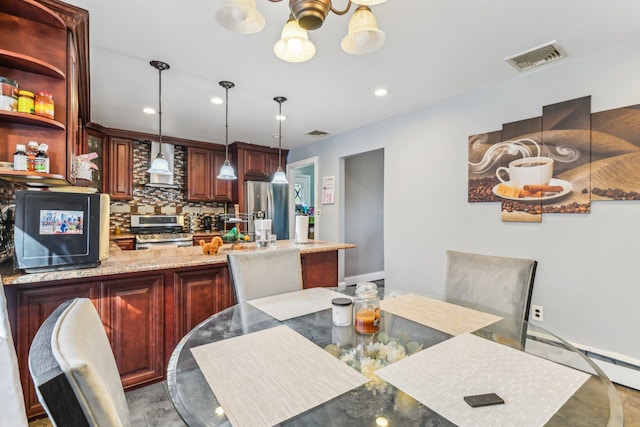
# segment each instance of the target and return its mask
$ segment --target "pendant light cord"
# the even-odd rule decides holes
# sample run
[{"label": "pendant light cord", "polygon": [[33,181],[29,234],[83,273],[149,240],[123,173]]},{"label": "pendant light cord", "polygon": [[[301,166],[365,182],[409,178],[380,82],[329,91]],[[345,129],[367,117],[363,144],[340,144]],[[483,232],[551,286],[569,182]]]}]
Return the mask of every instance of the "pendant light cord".
[{"label": "pendant light cord", "polygon": [[279,105],[279,135],[278,133],[279,141],[279,167],[281,167],[281,150],[282,130],[281,132],[283,119],[282,116],[282,101],[278,101]]},{"label": "pendant light cord", "polygon": [[159,121],[159,154],[162,154],[162,80],[162,69],[159,69],[159,107],[158,111]]},{"label": "pendant light cord", "polygon": [[225,113],[225,159],[228,160],[228,110],[229,112],[228,103],[228,95],[229,87],[225,86],[226,91],[225,108],[226,108]]}]

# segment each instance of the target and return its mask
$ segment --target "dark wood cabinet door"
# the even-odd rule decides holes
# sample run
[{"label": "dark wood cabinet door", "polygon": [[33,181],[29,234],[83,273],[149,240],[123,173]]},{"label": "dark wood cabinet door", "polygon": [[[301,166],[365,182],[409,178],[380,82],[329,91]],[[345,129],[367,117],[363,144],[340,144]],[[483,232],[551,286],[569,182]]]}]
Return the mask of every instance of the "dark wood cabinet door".
[{"label": "dark wood cabinet door", "polygon": [[49,287],[26,289],[19,290],[17,294],[17,305],[20,309],[18,315],[20,320],[17,324],[17,333],[15,338],[17,343],[16,350],[25,400],[27,415],[31,417],[45,412],[39,403],[28,367],[28,359],[29,351],[33,338],[44,321],[60,304],[75,298],[90,298],[97,306],[97,285],[94,281],[86,284],[60,285]]},{"label": "dark wood cabinet door", "polygon": [[244,174],[247,176],[266,177],[268,174],[266,163],[266,153],[264,152],[248,150],[243,150],[244,154]]},{"label": "dark wood cabinet door", "polygon": [[133,141],[128,139],[114,138],[109,138],[109,193],[112,200],[133,200]]},{"label": "dark wood cabinet door", "polygon": [[303,288],[322,287],[334,287],[338,286],[338,251],[330,251],[328,252],[312,253],[301,255],[301,259],[303,280]]},{"label": "dark wood cabinet door", "polygon": [[212,180],[211,161],[211,150],[193,147],[187,147],[187,201],[210,201],[212,197],[211,184]]},{"label": "dark wood cabinet door", "polygon": [[176,343],[195,326],[212,315],[234,304],[234,298],[227,266],[192,271],[178,272],[174,274],[175,327]]},{"label": "dark wood cabinet door", "polygon": [[226,158],[225,153],[223,152],[212,152],[213,158],[213,165],[212,178],[214,183],[213,190],[213,201],[228,202],[232,201],[232,180],[222,180],[216,178]]},{"label": "dark wood cabinet door", "polygon": [[155,274],[146,276],[133,276],[99,282],[100,304],[100,313],[112,346],[123,384],[126,387],[150,381],[163,379],[164,371],[164,274]]},{"label": "dark wood cabinet door", "polygon": [[[279,165],[279,156],[276,152],[276,154],[269,153],[266,158],[266,162],[267,162],[266,168],[267,174],[271,177],[273,177],[273,175],[277,169]],[[286,159],[284,158],[281,160],[283,161],[282,166],[284,171],[286,172]]]}]

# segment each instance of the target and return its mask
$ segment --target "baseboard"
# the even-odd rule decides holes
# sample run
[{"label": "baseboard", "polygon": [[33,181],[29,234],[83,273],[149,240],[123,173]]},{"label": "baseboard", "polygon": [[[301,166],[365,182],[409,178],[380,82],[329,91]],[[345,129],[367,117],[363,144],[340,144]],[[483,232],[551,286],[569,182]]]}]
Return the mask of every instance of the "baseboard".
[{"label": "baseboard", "polygon": [[590,358],[593,362],[597,364],[612,382],[640,391],[640,360],[619,354],[575,343],[571,343],[577,348]]},{"label": "baseboard", "polygon": [[343,279],[347,286],[354,285],[360,282],[380,280],[384,279],[384,271],[380,271],[376,272],[358,275],[346,277]]}]

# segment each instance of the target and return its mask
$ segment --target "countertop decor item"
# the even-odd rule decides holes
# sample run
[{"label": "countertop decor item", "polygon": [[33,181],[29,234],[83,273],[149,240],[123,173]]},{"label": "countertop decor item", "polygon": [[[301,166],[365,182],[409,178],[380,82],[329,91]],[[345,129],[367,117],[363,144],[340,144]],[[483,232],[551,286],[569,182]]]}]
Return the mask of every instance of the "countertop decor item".
[{"label": "countertop decor item", "polygon": [[229,112],[228,103],[228,90],[236,85],[229,81],[220,81],[219,85],[225,88],[225,104],[226,108],[225,115],[225,160],[218,176],[217,177],[218,179],[227,180],[233,180],[237,179],[232,166],[229,161],[228,146],[228,110]]},{"label": "countertop decor item", "polygon": [[159,124],[159,151],[156,158],[152,161],[151,167],[146,171],[150,174],[163,175],[172,175],[172,173],[169,169],[169,165],[162,153],[162,81],[161,79],[162,71],[167,70],[170,68],[169,64],[155,60],[150,62],[150,65],[158,70],[159,76],[159,106],[158,110]]},{"label": "countertop decor item", "polygon": [[287,97],[278,96],[273,99],[279,104],[279,113],[277,118],[279,125],[278,135],[279,147],[279,160],[278,167],[274,175],[272,182],[274,184],[288,184],[286,175],[281,166],[281,157],[282,135],[282,121],[286,119],[282,114],[282,103],[287,101]]},{"label": "countertop decor item", "polygon": [[[347,14],[351,8],[352,3],[357,5],[348,25],[348,34],[342,41],[341,46],[344,51],[350,54],[357,55],[370,53],[380,48],[384,43],[386,38],[384,32],[378,29],[376,19],[369,6],[383,3],[388,0],[349,0],[343,10],[339,10],[333,7],[332,0],[291,0],[289,3],[290,15],[281,33],[281,39],[274,45],[274,52],[281,60],[294,63],[307,61],[315,55],[315,45],[308,39],[307,30],[315,30],[321,28],[330,11],[339,16]],[[233,32],[247,34],[259,32],[265,27],[265,19],[256,9],[255,0],[229,0],[216,12],[216,17],[219,24]],[[282,0],[269,0],[276,3]]]}]

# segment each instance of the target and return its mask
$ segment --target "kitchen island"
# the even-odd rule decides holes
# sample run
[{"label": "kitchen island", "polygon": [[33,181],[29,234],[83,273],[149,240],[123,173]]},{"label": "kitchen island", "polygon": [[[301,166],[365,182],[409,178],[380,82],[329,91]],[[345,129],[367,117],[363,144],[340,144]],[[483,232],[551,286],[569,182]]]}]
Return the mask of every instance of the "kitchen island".
[{"label": "kitchen island", "polygon": [[[125,389],[164,380],[169,356],[180,339],[196,325],[210,316],[234,304],[234,296],[226,256],[232,246],[225,244],[217,255],[204,255],[200,246],[178,248],[125,251],[112,241],[109,257],[95,268],[25,274],[13,271],[10,265],[3,269],[2,276],[8,303],[9,315],[16,348],[28,415],[32,417],[44,413],[37,400],[28,369],[28,354],[31,343],[39,327],[56,307],[67,300],[79,297],[90,298],[96,307],[109,337]],[[294,247],[300,248],[304,288],[338,286],[338,250],[356,247],[350,244],[314,241],[299,246],[292,241],[279,240],[275,249],[256,249],[254,243],[244,243],[245,250],[275,250]]]}]

